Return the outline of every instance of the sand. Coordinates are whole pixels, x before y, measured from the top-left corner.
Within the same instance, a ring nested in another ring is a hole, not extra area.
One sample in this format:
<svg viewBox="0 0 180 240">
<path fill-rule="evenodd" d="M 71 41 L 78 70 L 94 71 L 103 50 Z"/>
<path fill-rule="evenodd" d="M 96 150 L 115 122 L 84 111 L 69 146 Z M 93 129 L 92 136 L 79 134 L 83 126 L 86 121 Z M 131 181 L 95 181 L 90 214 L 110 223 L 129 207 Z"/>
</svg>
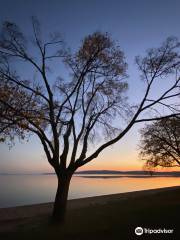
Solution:
<svg viewBox="0 0 180 240">
<path fill-rule="evenodd" d="M 156 195 L 157 193 L 169 191 L 177 189 L 180 189 L 180 186 L 176 186 L 174 187 L 170 187 L 154 189 L 138 191 L 123 193 L 107 195 L 91 197 L 76 199 L 68 200 L 68 210 L 75 209 L 79 209 L 90 206 L 100 204 L 106 204 L 110 202 L 119 201 L 117 202 L 122 201 L 128 199 L 130 199 L 152 195 Z M 0 208 L 0 232 L 1 230 L 2 225 L 3 225 L 8 222 L 9 224 L 19 220 L 23 220 L 29 218 L 37 217 L 41 217 L 44 215 L 50 215 L 52 211 L 53 205 L 53 203 L 41 203 L 43 204 L 38 204 L 22 206 L 6 208 Z"/>
</svg>

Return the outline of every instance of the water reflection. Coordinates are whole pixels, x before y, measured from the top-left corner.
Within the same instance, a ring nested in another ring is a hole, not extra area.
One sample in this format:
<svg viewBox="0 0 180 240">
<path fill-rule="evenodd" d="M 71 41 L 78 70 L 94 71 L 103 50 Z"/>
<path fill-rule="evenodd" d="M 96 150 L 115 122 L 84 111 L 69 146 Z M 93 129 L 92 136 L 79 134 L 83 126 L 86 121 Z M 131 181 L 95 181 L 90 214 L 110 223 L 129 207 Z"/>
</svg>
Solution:
<svg viewBox="0 0 180 240">
<path fill-rule="evenodd" d="M 174 186 L 180 185 L 180 178 L 176 177 L 168 177 L 160 176 L 162 177 L 138 176 L 110 176 L 102 176 L 98 175 L 94 176 L 86 176 L 74 176 L 70 186 L 69 199 L 79 198 L 86 197 L 102 195 L 126 192 L 134 191 L 157 188 L 163 187 Z M 7 176 L 0 176 L 0 207 L 5 207 L 32 204 L 46 202 L 50 202 L 54 200 L 57 183 L 57 179 L 55 175 L 11 175 Z"/>
<path fill-rule="evenodd" d="M 125 178 L 123 177 L 130 178 L 151 178 L 153 177 L 150 175 L 75 175 L 75 177 L 90 178 L 104 179 L 119 178 Z M 153 176 L 154 177 L 159 177 L 157 178 L 164 177 L 170 177 L 168 176 L 160 176 L 157 175 Z M 174 177 L 178 177 L 180 176 L 176 176 Z"/>
</svg>

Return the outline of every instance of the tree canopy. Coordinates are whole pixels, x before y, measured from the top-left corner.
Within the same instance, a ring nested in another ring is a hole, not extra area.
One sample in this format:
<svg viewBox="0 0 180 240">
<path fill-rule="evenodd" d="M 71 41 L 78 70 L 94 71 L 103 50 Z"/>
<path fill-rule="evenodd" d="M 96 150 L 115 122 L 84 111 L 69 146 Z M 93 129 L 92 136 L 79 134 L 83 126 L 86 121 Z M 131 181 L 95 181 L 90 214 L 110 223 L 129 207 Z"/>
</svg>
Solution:
<svg viewBox="0 0 180 240">
<path fill-rule="evenodd" d="M 136 106 L 131 106 L 127 100 L 128 79 L 127 74 L 127 64 L 124 57 L 124 53 L 108 33 L 96 32 L 85 37 L 77 50 L 72 52 L 68 49 L 59 34 L 51 34 L 50 39 L 46 41 L 42 36 L 38 20 L 33 17 L 32 22 L 33 37 L 30 39 L 26 37 L 15 23 L 7 22 L 3 23 L 0 39 L 0 141 L 12 141 L 16 135 L 21 139 L 34 134 L 39 138 L 45 152 L 47 159 L 56 172 L 58 180 L 58 187 L 54 209 L 55 216 L 65 215 L 60 211 L 65 208 L 70 180 L 76 169 L 93 160 L 105 149 L 118 141 L 137 123 L 156 120 L 180 115 L 179 106 L 175 102 L 180 94 L 180 78 L 179 74 L 180 60 L 179 50 L 180 46 L 177 38 L 171 36 L 158 48 L 149 49 L 144 57 L 137 57 L 136 60 L 145 89 L 142 98 Z M 157 83 L 161 89 L 152 94 L 153 90 Z M 97 142 L 92 149 L 91 142 Z"/>
<path fill-rule="evenodd" d="M 144 128 L 141 131 L 141 141 L 140 145 L 141 151 L 140 155 L 145 162 L 146 167 L 149 168 L 154 168 L 159 166 L 162 167 L 180 167 L 180 118 L 179 118 L 173 117 L 175 118 L 166 118 L 148 125 Z"/>
</svg>

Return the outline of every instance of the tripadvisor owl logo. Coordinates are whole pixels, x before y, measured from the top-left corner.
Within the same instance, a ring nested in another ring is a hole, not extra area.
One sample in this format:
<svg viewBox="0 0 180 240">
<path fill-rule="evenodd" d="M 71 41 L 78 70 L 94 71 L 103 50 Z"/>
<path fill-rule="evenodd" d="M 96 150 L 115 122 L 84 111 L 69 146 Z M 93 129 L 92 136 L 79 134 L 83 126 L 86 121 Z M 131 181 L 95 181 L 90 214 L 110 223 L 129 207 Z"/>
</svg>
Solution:
<svg viewBox="0 0 180 240">
<path fill-rule="evenodd" d="M 143 233 L 143 228 L 139 227 L 136 227 L 135 232 L 136 235 L 142 235 Z"/>
<path fill-rule="evenodd" d="M 135 233 L 136 235 L 149 234 L 173 234 L 174 230 L 174 229 L 159 228 L 157 229 L 144 228 L 144 229 L 141 227 L 136 227 L 135 229 Z"/>
</svg>

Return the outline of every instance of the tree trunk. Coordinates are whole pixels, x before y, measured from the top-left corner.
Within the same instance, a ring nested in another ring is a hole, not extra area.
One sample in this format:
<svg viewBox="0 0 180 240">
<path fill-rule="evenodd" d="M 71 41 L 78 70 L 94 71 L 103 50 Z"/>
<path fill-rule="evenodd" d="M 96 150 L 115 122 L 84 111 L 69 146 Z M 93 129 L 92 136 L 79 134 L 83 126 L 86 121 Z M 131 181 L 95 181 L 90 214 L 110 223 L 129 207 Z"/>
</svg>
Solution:
<svg viewBox="0 0 180 240">
<path fill-rule="evenodd" d="M 71 177 L 71 176 L 67 175 L 69 176 L 58 177 L 58 185 L 55 200 L 54 205 L 52 219 L 53 217 L 53 222 L 59 223 L 63 223 L 65 220 L 66 211 L 67 203 L 68 194 Z"/>
</svg>

